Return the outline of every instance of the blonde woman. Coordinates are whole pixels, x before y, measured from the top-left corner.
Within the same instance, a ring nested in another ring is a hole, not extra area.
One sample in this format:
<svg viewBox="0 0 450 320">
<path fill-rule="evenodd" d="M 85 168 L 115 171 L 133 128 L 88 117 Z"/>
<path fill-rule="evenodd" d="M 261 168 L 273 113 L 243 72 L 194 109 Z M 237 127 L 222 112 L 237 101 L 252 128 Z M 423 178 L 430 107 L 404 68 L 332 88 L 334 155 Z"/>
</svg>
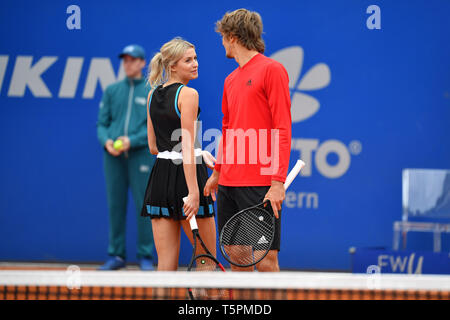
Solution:
<svg viewBox="0 0 450 320">
<path fill-rule="evenodd" d="M 194 89 L 187 86 L 190 80 L 198 78 L 198 63 L 194 45 L 180 38 L 176 38 L 162 45 L 160 52 L 155 54 L 151 61 L 148 79 L 152 89 L 148 96 L 147 115 L 148 145 L 152 154 L 156 154 L 157 158 L 149 178 L 141 216 L 151 217 L 154 240 L 158 256 L 158 271 L 175 271 L 178 267 L 181 227 L 192 243 L 192 233 L 188 221 L 194 214 L 196 216 L 200 234 L 206 245 L 214 256 L 216 252 L 216 235 L 213 200 L 203 195 L 203 190 L 208 177 L 206 164 L 202 162 L 201 150 L 196 135 L 196 122 L 199 118 L 200 113 L 198 92 Z M 184 196 L 188 196 L 187 201 L 183 202 Z"/>
</svg>

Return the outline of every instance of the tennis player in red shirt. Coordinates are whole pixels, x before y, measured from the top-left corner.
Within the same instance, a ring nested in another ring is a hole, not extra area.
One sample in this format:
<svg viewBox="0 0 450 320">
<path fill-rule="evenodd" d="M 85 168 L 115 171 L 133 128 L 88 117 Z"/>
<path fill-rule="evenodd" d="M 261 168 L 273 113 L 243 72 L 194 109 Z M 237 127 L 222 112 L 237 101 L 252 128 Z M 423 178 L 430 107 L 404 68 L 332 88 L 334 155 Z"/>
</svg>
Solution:
<svg viewBox="0 0 450 320">
<path fill-rule="evenodd" d="M 222 103 L 223 118 L 222 123 L 222 138 L 219 148 L 218 157 L 212 174 L 205 185 L 204 196 L 212 195 L 215 202 L 217 196 L 218 225 L 220 231 L 228 220 L 237 212 L 266 200 L 270 200 L 269 212 L 271 209 L 276 217 L 275 236 L 271 249 L 266 257 L 256 265 L 258 271 L 279 272 L 278 257 L 280 243 L 281 221 L 280 222 L 281 207 L 285 194 L 284 184 L 288 169 L 291 146 L 291 122 L 289 80 L 287 71 L 280 63 L 263 55 L 266 47 L 262 38 L 263 26 L 260 14 L 243 9 L 239 9 L 225 14 L 222 19 L 216 23 L 216 31 L 221 34 L 227 58 L 235 59 L 239 66 L 225 79 Z M 232 266 L 234 271 L 251 271 L 247 269 Z"/>
</svg>

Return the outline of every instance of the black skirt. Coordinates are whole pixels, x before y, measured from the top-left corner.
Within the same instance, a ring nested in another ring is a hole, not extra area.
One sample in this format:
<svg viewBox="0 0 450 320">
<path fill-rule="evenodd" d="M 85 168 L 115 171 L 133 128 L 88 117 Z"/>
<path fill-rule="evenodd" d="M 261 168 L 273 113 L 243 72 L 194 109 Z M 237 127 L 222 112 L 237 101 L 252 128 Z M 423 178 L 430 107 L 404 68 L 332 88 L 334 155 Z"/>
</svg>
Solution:
<svg viewBox="0 0 450 320">
<path fill-rule="evenodd" d="M 170 218 L 176 220 L 186 219 L 183 208 L 184 203 L 182 198 L 189 194 L 185 178 L 183 166 L 181 161 L 175 162 L 170 159 L 157 158 L 152 169 L 147 186 L 144 201 L 140 216 L 154 218 Z M 197 179 L 199 190 L 200 205 L 196 218 L 213 217 L 215 213 L 214 204 L 211 196 L 206 197 L 202 194 L 208 177 L 207 167 L 203 161 L 199 161 L 196 166 L 197 168 Z"/>
</svg>

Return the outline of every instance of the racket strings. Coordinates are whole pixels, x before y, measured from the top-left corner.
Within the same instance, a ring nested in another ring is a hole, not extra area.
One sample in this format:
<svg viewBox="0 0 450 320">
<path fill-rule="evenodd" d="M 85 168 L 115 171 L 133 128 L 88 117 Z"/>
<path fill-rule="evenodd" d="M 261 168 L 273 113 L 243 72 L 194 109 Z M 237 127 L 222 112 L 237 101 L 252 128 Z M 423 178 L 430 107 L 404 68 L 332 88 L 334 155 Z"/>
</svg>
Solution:
<svg viewBox="0 0 450 320">
<path fill-rule="evenodd" d="M 214 271 L 218 271 L 220 270 L 216 262 L 212 259 L 206 256 L 200 256 L 195 259 L 192 267 L 192 271 Z"/>
<path fill-rule="evenodd" d="M 251 265 L 262 259 L 270 248 L 272 243 L 274 234 L 273 217 L 270 213 L 263 209 L 257 207 L 246 211 L 230 220 L 223 229 L 221 243 L 223 251 L 226 255 L 229 261 L 237 265 Z"/>
<path fill-rule="evenodd" d="M 229 298 L 230 294 L 230 290 L 226 289 L 218 288 L 211 288 L 207 289 L 203 288 L 192 288 L 191 292 L 195 300 L 214 300 L 218 299 Z M 217 264 L 216 261 L 207 256 L 200 256 L 196 257 L 193 263 L 191 271 L 198 272 L 207 271 L 205 272 L 218 271 L 223 272 Z"/>
</svg>

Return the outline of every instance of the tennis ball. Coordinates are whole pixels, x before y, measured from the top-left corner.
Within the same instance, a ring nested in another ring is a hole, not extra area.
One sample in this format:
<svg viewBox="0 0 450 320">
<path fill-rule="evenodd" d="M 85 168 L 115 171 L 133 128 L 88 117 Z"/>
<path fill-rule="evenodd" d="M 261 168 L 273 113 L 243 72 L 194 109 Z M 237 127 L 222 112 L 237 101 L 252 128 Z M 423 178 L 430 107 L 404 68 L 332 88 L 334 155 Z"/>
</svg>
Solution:
<svg viewBox="0 0 450 320">
<path fill-rule="evenodd" d="M 115 141 L 113 147 L 115 148 L 113 149 L 120 150 L 123 148 L 123 141 L 119 139 Z"/>
</svg>

